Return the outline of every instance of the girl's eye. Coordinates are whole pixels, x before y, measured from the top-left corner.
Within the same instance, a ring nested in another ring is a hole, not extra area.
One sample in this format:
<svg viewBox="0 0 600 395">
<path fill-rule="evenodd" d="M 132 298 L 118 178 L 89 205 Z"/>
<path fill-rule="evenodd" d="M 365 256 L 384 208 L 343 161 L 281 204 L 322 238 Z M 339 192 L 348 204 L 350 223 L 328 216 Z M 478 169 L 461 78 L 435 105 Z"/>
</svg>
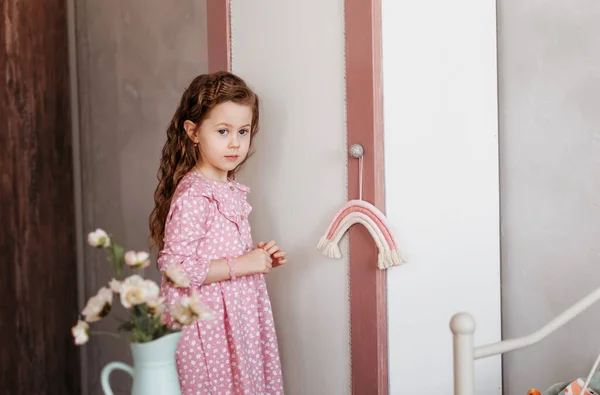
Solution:
<svg viewBox="0 0 600 395">
<path fill-rule="evenodd" d="M 222 129 L 217 132 L 222 135 L 226 135 L 228 132 L 228 130 L 226 129 Z"/>
<path fill-rule="evenodd" d="M 249 133 L 249 131 L 245 129 L 243 129 L 238 132 L 242 135 L 245 135 Z"/>
</svg>

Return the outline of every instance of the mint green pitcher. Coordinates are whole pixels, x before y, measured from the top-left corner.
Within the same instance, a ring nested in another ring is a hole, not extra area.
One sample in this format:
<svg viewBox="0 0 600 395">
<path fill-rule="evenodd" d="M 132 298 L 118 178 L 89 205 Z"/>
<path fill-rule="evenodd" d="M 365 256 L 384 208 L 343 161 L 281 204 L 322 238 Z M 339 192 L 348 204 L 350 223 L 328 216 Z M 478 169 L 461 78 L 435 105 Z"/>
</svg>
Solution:
<svg viewBox="0 0 600 395">
<path fill-rule="evenodd" d="M 176 347 L 182 335 L 182 332 L 175 332 L 150 342 L 144 343 L 130 343 L 133 360 L 133 367 L 120 362 L 111 362 L 104 367 L 101 374 L 101 384 L 105 395 L 114 395 L 109 383 L 109 377 L 111 372 L 116 369 L 122 370 L 130 374 L 133 379 L 133 385 L 131 395 L 181 395 L 181 390 L 176 367 L 175 358 Z"/>
</svg>

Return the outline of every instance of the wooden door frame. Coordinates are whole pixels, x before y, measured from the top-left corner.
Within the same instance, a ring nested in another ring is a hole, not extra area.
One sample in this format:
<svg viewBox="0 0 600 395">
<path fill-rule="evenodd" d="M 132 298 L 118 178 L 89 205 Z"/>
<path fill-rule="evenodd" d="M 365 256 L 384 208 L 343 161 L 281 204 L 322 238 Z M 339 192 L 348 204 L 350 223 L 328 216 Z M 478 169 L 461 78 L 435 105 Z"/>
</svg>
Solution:
<svg viewBox="0 0 600 395">
<path fill-rule="evenodd" d="M 373 204 L 381 211 L 385 212 L 383 114 L 381 18 L 381 0 L 345 0 L 346 77 L 347 127 L 348 145 L 359 143 L 364 147 L 363 164 L 363 199 Z M 352 226 L 350 230 L 350 285 L 352 384 L 353 394 L 364 394 L 383 395 L 388 393 L 387 299 L 386 270 L 377 269 L 377 248 L 367 230 L 361 226 Z M 359 169 L 357 160 L 349 157 L 348 168 L 348 199 L 357 199 L 359 195 Z"/>
<path fill-rule="evenodd" d="M 373 204 L 383 212 L 385 208 L 382 69 L 381 14 L 381 0 L 345 0 L 346 103 L 347 107 L 347 129 L 348 145 L 359 143 L 364 147 L 363 166 L 363 199 Z M 366 228 L 353 226 L 350 230 L 350 298 L 351 332 L 351 373 L 353 394 L 384 395 L 388 393 L 387 302 L 386 271 L 377 268 L 377 248 Z M 209 72 L 231 69 L 230 0 L 207 0 Z M 348 199 L 357 199 L 359 194 L 358 188 L 359 170 L 357 160 L 348 156 Z"/>
</svg>

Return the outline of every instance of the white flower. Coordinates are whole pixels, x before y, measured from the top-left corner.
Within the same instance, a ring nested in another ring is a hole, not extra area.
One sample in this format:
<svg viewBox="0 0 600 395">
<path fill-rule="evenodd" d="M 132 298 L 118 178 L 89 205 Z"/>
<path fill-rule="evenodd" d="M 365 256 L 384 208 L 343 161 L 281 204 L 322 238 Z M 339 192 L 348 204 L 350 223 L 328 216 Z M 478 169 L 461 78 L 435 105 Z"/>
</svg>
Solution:
<svg viewBox="0 0 600 395">
<path fill-rule="evenodd" d="M 122 283 L 119 281 L 113 278 L 109 283 L 109 286 L 112 291 L 113 292 L 117 294 L 120 293 L 122 287 Z"/>
<path fill-rule="evenodd" d="M 185 288 L 183 287 L 189 287 L 190 281 L 180 265 L 176 263 L 171 263 L 166 269 L 165 273 L 167 280 L 177 287 Z"/>
<path fill-rule="evenodd" d="M 149 254 L 145 252 L 127 251 L 124 255 L 125 262 L 129 267 L 137 269 L 140 268 L 145 268 L 150 265 Z"/>
<path fill-rule="evenodd" d="M 158 297 L 160 290 L 157 284 L 150 280 L 144 280 L 140 275 L 132 275 L 124 280 L 121 284 L 120 295 L 121 302 L 125 308 L 130 308 L 135 305 L 146 303 L 150 300 Z"/>
<path fill-rule="evenodd" d="M 173 307 L 171 311 L 172 316 L 180 325 L 188 325 L 198 320 L 209 320 L 213 318 L 212 314 L 201 301 L 199 295 L 196 290 L 193 290 L 190 296 L 185 296 L 181 298 L 180 302 Z"/>
<path fill-rule="evenodd" d="M 179 304 L 174 306 L 171 310 L 171 315 L 176 322 L 180 324 L 185 326 L 191 324 L 193 320 L 192 314 L 190 309 L 182 304 Z"/>
<path fill-rule="evenodd" d="M 110 238 L 106 232 L 99 228 L 95 231 L 88 234 L 88 244 L 93 247 L 101 248 L 106 248 L 110 246 Z"/>
<path fill-rule="evenodd" d="M 72 327 L 71 331 L 74 338 L 75 345 L 83 345 L 88 341 L 89 337 L 89 326 L 87 322 L 79 320 L 76 326 Z"/>
<path fill-rule="evenodd" d="M 155 297 L 157 298 L 152 298 L 147 301 L 146 303 L 148 307 L 148 312 L 152 315 L 156 317 L 157 317 L 161 316 L 164 312 L 165 308 L 164 302 L 165 298 L 163 297 Z"/>
<path fill-rule="evenodd" d="M 87 322 L 91 323 L 97 321 L 106 316 L 110 312 L 112 305 L 112 291 L 108 288 L 104 287 L 99 290 L 97 294 L 89 299 L 87 304 L 85 308 L 83 309 L 82 314 Z"/>
</svg>

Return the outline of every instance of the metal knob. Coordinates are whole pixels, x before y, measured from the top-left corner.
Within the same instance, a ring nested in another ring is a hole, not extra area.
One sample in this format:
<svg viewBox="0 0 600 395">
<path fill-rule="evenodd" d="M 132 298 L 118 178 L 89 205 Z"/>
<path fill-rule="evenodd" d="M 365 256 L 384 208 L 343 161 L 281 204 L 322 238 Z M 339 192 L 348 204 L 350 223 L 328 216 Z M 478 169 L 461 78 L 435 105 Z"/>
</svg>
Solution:
<svg viewBox="0 0 600 395">
<path fill-rule="evenodd" d="M 364 153 L 364 149 L 362 145 L 358 144 L 352 144 L 350 148 L 349 149 L 349 153 L 353 158 L 357 158 L 357 159 L 362 157 Z"/>
</svg>

